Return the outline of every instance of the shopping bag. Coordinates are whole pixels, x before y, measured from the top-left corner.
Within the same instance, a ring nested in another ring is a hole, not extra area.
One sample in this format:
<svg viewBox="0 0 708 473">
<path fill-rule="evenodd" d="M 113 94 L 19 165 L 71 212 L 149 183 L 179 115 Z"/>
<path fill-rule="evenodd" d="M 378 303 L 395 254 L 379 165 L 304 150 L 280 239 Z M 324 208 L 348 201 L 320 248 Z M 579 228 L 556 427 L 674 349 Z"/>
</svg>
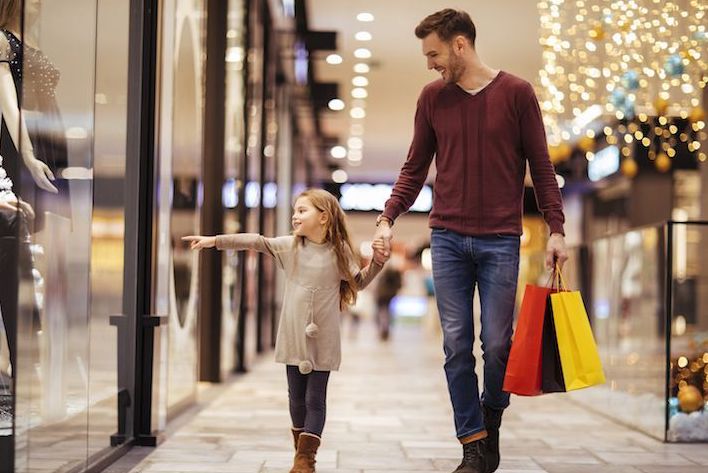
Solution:
<svg viewBox="0 0 708 473">
<path fill-rule="evenodd" d="M 549 295 L 554 290 L 549 287 L 537 286 L 528 284 L 525 288 L 516 328 L 507 364 L 503 386 L 503 391 L 520 395 L 532 396 L 541 394 L 542 358 L 543 331 L 545 314 L 550 306 Z"/>
<path fill-rule="evenodd" d="M 542 368 L 541 391 L 544 393 L 565 392 L 566 391 L 559 351 L 552 309 L 552 305 L 550 301 L 547 304 L 544 320 L 542 347 Z"/>
<path fill-rule="evenodd" d="M 605 378 L 599 355 L 589 322 L 587 314 L 579 291 L 561 290 L 550 295 L 551 305 L 564 381 L 566 390 L 570 391 L 605 383 Z M 559 269 L 558 276 L 561 281 L 559 285 L 561 289 L 565 288 Z"/>
</svg>

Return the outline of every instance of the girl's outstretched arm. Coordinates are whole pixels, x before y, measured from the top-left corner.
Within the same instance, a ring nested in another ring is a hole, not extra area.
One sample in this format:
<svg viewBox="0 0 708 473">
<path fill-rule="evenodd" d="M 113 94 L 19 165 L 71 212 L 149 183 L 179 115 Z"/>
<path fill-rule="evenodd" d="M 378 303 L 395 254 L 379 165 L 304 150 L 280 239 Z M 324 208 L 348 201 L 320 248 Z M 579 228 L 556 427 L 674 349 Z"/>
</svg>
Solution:
<svg viewBox="0 0 708 473">
<path fill-rule="evenodd" d="M 289 236 L 272 238 L 267 238 L 259 234 L 253 233 L 238 233 L 236 234 L 231 234 L 212 236 L 184 236 L 182 240 L 191 242 L 189 246 L 193 249 L 213 248 L 215 247 L 220 250 L 228 249 L 239 250 L 246 250 L 250 249 L 271 255 L 277 260 L 281 267 L 285 266 L 283 256 L 292 249 L 293 237 Z"/>
<path fill-rule="evenodd" d="M 216 237 L 212 236 L 205 236 L 191 235 L 182 237 L 183 241 L 190 241 L 190 249 L 197 250 L 202 249 L 211 248 L 215 247 L 216 243 Z"/>
</svg>

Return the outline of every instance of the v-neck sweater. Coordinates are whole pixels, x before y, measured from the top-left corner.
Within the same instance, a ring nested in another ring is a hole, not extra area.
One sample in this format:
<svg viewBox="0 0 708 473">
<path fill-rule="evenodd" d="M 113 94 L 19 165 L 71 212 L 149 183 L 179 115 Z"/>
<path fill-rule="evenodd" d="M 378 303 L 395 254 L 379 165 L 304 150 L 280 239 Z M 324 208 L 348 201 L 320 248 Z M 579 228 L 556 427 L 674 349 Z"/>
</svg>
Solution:
<svg viewBox="0 0 708 473">
<path fill-rule="evenodd" d="M 297 366 L 309 361 L 315 371 L 329 371 L 338 370 L 341 360 L 340 324 L 342 312 L 340 308 L 340 285 L 345 276 L 339 270 L 334 249 L 330 243 L 319 244 L 294 236 L 285 236 L 270 238 L 257 234 L 241 234 L 217 235 L 216 244 L 217 249 L 254 250 L 273 256 L 278 266 L 285 272 L 285 289 L 276 340 L 275 353 L 276 362 Z M 359 291 L 367 286 L 381 270 L 382 266 L 373 261 L 362 270 L 351 256 L 349 269 Z M 316 338 L 306 335 L 306 327 L 314 322 L 319 327 Z"/>
<path fill-rule="evenodd" d="M 418 100 L 414 123 L 414 134 L 408 155 L 382 214 L 393 221 L 413 205 L 425 181 L 434 157 L 437 172 L 433 189 L 433 205 L 429 218 L 429 226 L 445 228 L 467 235 L 522 234 L 524 175 L 528 161 L 538 206 L 552 233 L 563 233 L 564 216 L 561 196 L 549 156 L 541 111 L 531 83 L 501 70 L 494 79 L 476 94 L 470 94 L 459 86 L 439 80 L 425 86 Z"/>
</svg>

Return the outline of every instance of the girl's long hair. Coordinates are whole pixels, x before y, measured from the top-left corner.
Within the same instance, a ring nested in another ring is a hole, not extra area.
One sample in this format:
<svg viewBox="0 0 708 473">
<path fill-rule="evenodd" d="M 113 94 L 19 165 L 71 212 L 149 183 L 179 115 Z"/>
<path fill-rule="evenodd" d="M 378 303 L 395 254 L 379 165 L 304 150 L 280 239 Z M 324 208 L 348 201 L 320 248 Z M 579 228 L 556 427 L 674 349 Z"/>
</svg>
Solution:
<svg viewBox="0 0 708 473">
<path fill-rule="evenodd" d="M 307 198 L 315 208 L 327 216 L 327 220 L 325 224 L 325 241 L 332 244 L 336 257 L 338 268 L 343 277 L 340 286 L 340 309 L 344 309 L 348 305 L 353 305 L 356 301 L 357 290 L 354 276 L 351 272 L 351 264 L 355 257 L 355 253 L 347 230 L 346 217 L 336 198 L 327 191 L 320 189 L 307 189 L 300 194 L 296 200 L 302 197 Z M 305 237 L 301 237 L 295 240 L 302 243 Z"/>
</svg>

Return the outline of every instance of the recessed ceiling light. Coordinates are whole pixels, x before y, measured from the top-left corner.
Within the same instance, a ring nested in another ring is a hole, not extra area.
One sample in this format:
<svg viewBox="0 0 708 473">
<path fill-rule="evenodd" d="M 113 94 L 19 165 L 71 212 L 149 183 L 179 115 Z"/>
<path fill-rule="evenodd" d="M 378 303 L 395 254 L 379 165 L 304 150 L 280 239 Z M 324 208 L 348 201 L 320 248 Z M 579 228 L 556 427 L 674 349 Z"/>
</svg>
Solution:
<svg viewBox="0 0 708 473">
<path fill-rule="evenodd" d="M 348 178 L 347 174 L 344 170 L 338 169 L 332 173 L 332 180 L 336 183 L 343 183 L 347 182 Z"/>
<path fill-rule="evenodd" d="M 370 22 L 374 21 L 374 15 L 368 12 L 361 12 L 356 17 L 358 21 L 365 22 Z"/>
<path fill-rule="evenodd" d="M 347 151 L 345 147 L 337 145 L 339 146 L 336 146 L 332 147 L 330 153 L 333 158 L 337 159 L 341 159 L 346 157 L 347 155 Z"/>
<path fill-rule="evenodd" d="M 361 74 L 370 72 L 370 68 L 368 64 L 362 63 L 356 63 L 354 67 L 354 72 Z"/>
<path fill-rule="evenodd" d="M 359 48 L 354 51 L 354 56 L 357 58 L 361 59 L 365 59 L 370 58 L 372 54 L 370 50 L 365 48 Z"/>
<path fill-rule="evenodd" d="M 359 137 L 350 137 L 348 140 L 347 144 L 350 150 L 361 150 L 363 147 L 363 140 Z"/>
<path fill-rule="evenodd" d="M 327 56 L 326 61 L 328 64 L 335 65 L 341 64 L 343 62 L 343 58 L 338 54 L 334 53 Z"/>
<path fill-rule="evenodd" d="M 355 107 L 350 110 L 350 116 L 353 118 L 358 119 L 363 118 L 367 115 L 364 109 L 360 107 Z"/>
<path fill-rule="evenodd" d="M 355 161 L 361 161 L 363 157 L 363 155 L 362 150 L 358 149 L 353 149 L 349 151 L 348 155 L 348 159 L 350 162 Z"/>
<path fill-rule="evenodd" d="M 333 99 L 328 102 L 328 106 L 331 110 L 335 111 L 339 111 L 344 109 L 345 107 L 345 103 L 340 99 Z"/>
<path fill-rule="evenodd" d="M 353 98 L 362 99 L 366 98 L 368 96 L 368 92 L 364 88 L 358 87 L 353 89 L 352 88 L 351 94 Z"/>
<path fill-rule="evenodd" d="M 355 76 L 352 80 L 352 84 L 357 87 L 366 87 L 369 83 L 368 79 L 366 77 L 362 76 Z"/>
<path fill-rule="evenodd" d="M 366 31 L 360 31 L 355 34 L 355 39 L 359 41 L 370 41 L 372 38 L 372 34 Z"/>
</svg>

